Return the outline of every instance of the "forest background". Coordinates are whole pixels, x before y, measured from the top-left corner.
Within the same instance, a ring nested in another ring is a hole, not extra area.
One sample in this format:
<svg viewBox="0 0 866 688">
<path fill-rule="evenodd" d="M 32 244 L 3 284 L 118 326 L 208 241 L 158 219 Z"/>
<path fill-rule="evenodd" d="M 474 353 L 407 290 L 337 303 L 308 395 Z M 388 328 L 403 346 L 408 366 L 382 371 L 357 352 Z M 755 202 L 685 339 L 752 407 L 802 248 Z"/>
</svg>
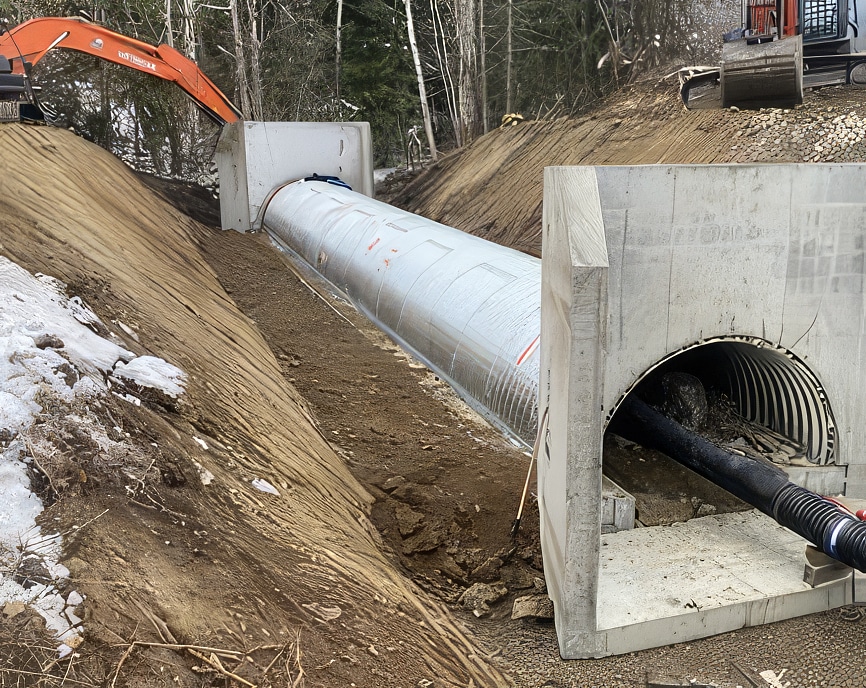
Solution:
<svg viewBox="0 0 866 688">
<path fill-rule="evenodd" d="M 264 121 L 370 121 L 377 167 L 397 166 L 405 160 L 414 133 L 428 156 L 466 145 L 514 112 L 529 120 L 571 115 L 672 57 L 695 51 L 693 0 L 266 0 L 104 0 L 96 7 L 84 7 L 61 0 L 0 0 L 0 17 L 9 27 L 38 16 L 81 16 L 96 20 L 113 30 L 153 44 L 167 43 L 192 58 L 243 112 L 245 119 Z M 190 104 L 179 89 L 152 77 L 78 53 L 54 50 L 34 68 L 33 81 L 42 88 L 41 100 L 57 112 L 58 123 L 109 149 L 137 169 L 162 176 L 194 180 L 207 171 L 219 130 Z"/>
</svg>

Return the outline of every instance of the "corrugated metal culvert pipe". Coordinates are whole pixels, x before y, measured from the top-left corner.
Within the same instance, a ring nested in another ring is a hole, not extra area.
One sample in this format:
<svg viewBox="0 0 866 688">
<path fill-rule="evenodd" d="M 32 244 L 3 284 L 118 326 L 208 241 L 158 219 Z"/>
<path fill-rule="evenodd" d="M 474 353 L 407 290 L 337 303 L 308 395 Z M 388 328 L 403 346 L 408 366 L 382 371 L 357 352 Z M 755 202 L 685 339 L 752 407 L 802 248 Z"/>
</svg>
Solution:
<svg viewBox="0 0 866 688">
<path fill-rule="evenodd" d="M 327 183 L 313 181 L 288 184 L 273 194 L 264 211 L 263 226 L 279 244 L 300 257 L 351 299 L 369 318 L 448 381 L 468 401 L 491 420 L 531 445 L 537 432 L 541 274 L 540 260 Z M 658 368 L 684 369 L 725 390 L 742 416 L 772 428 L 806 446 L 806 458 L 813 463 L 833 462 L 835 431 L 830 406 L 820 385 L 807 368 L 786 353 L 757 338 L 732 336 L 704 342 L 659 363 Z M 866 527 L 818 496 L 789 483 L 783 471 L 773 468 L 750 475 L 757 462 L 730 455 L 695 435 L 659 445 L 681 463 L 701 473 L 802 535 L 830 555 L 861 569 L 866 567 Z M 640 429 L 647 446 L 657 446 L 666 422 L 683 428 L 630 396 L 633 392 L 626 395 L 620 407 Z M 710 448 L 723 455 L 708 469 L 700 468 Z"/>
<path fill-rule="evenodd" d="M 535 437 L 539 353 L 541 265 L 536 258 L 484 240 L 342 188 L 322 182 L 292 182 L 274 194 L 264 213 L 263 226 L 277 241 L 295 253 L 344 293 L 374 322 L 446 379 L 467 401 L 489 419 L 531 445 Z"/>
<path fill-rule="evenodd" d="M 706 389 L 725 394 L 742 418 L 771 429 L 803 447 L 803 457 L 813 464 L 834 464 L 836 428 L 831 405 L 821 384 L 804 363 L 788 351 L 760 338 L 731 335 L 701 341 L 660 361 L 636 380 L 629 392 L 651 383 L 672 370 L 696 376 Z"/>
</svg>

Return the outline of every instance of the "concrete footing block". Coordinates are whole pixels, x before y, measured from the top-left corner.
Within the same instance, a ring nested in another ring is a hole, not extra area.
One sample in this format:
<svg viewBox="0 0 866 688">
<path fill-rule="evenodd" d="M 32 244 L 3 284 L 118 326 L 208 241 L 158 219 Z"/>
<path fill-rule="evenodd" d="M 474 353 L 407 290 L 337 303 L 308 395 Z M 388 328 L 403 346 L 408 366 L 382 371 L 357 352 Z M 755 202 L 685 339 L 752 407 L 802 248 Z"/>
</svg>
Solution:
<svg viewBox="0 0 866 688">
<path fill-rule="evenodd" d="M 812 546 L 808 544 L 805 549 L 805 555 L 806 561 L 804 571 L 804 582 L 813 588 L 827 583 L 850 579 L 853 569 L 846 565 L 841 563 Z"/>
</svg>

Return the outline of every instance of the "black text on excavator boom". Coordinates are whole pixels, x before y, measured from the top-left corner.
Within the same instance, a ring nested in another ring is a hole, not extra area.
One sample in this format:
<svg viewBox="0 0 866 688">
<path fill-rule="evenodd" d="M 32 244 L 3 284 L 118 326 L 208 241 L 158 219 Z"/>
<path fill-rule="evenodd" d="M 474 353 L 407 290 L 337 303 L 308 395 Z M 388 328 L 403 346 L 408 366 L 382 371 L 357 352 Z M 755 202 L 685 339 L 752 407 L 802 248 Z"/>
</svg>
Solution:
<svg viewBox="0 0 866 688">
<path fill-rule="evenodd" d="M 107 61 L 122 65 L 174 83 L 180 87 L 207 116 L 220 125 L 242 119 L 242 114 L 220 90 L 198 67 L 196 63 L 168 45 L 153 46 L 76 17 L 32 19 L 6 31 L 0 30 L 0 119 L 40 119 L 38 103 L 29 76 L 29 67 L 39 62 L 51 49 L 68 49 L 96 56 Z"/>
</svg>

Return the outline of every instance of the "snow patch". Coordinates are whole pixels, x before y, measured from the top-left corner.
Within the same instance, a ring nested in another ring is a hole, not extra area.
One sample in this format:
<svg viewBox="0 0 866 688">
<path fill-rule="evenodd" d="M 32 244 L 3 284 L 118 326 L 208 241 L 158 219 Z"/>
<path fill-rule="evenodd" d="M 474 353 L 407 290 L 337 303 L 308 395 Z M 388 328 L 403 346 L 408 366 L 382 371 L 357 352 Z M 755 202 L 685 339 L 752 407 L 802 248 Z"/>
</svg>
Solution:
<svg viewBox="0 0 866 688">
<path fill-rule="evenodd" d="M 132 328 L 121 321 L 117 320 L 111 321 L 118 326 L 124 333 L 131 337 L 134 341 L 139 342 L 139 336 Z"/>
<path fill-rule="evenodd" d="M 96 333 L 105 330 L 97 315 L 78 297 L 66 298 L 62 281 L 43 275 L 34 276 L 13 262 L 0 255 L 0 505 L 0 603 L 21 602 L 38 612 L 58 638 L 61 657 L 81 643 L 82 624 L 76 610 L 85 600 L 74 590 L 64 599 L 60 592 L 70 572 L 58 562 L 63 551 L 61 534 L 43 534 L 36 521 L 44 506 L 31 489 L 28 471 L 32 450 L 24 439 L 44 405 L 92 400 L 109 392 L 106 380 L 111 376 L 164 392 L 175 399 L 184 392 L 185 374 L 178 368 L 154 356 L 138 356 Z M 101 449 L 109 449 L 113 443 L 96 420 L 71 413 L 63 421 L 86 431 Z"/>
<path fill-rule="evenodd" d="M 118 361 L 114 368 L 113 377 L 132 382 L 140 386 L 159 390 L 172 398 L 178 398 L 183 392 L 186 379 L 185 373 L 175 366 L 157 357 L 144 355 L 135 358 L 128 362 Z"/>
</svg>

